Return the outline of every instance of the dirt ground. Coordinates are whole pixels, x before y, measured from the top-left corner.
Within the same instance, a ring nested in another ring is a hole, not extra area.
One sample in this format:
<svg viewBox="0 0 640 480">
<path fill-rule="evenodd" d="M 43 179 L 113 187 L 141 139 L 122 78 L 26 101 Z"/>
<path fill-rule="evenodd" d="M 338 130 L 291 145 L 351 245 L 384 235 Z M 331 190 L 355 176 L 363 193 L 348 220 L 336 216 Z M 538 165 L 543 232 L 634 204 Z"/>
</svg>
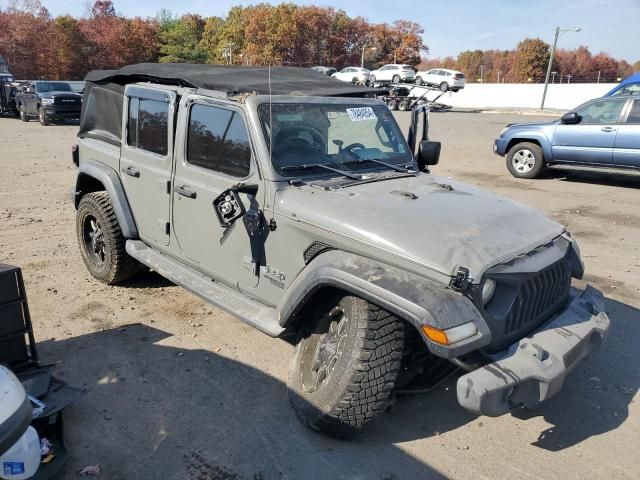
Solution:
<svg viewBox="0 0 640 480">
<path fill-rule="evenodd" d="M 399 400 L 391 412 L 375 422 L 356 441 L 344 442 L 326 438 L 302 427 L 288 404 L 285 382 L 292 347 L 281 341 L 273 340 L 150 272 L 120 287 L 106 287 L 90 277 L 80 258 L 74 232 L 74 210 L 69 200 L 75 169 L 69 157 L 77 126 L 45 126 L 0 118 L 0 261 L 22 266 L 42 360 L 57 363 L 57 376 L 88 389 L 87 395 L 65 413 L 67 440 L 72 457 L 60 479 L 75 478 L 80 467 L 100 463 L 103 479 L 162 479 L 421 480 L 435 478 L 582 478 L 638 478 L 640 427 L 638 349 L 640 330 L 640 214 L 638 210 L 640 176 L 556 172 L 547 178 L 531 181 L 515 180 L 507 173 L 503 159 L 492 154 L 491 145 L 495 136 L 506 123 L 536 121 L 531 116 L 447 112 L 432 114 L 432 138 L 443 141 L 442 160 L 433 173 L 465 180 L 540 209 L 569 227 L 581 246 L 588 273 L 587 280 L 605 292 L 613 329 L 605 345 L 577 367 L 560 394 L 539 408 L 497 418 L 475 417 L 457 406 L 453 379 L 428 395 Z M 400 120 L 405 128 L 409 120 L 405 113 Z"/>
</svg>

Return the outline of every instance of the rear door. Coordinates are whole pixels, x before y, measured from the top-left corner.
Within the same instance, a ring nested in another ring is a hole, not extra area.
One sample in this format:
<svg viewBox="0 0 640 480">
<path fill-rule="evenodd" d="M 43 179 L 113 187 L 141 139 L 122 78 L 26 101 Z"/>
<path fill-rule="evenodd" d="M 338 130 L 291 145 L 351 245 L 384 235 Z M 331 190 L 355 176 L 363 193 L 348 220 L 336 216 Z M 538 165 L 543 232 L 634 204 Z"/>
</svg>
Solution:
<svg viewBox="0 0 640 480">
<path fill-rule="evenodd" d="M 555 129 L 552 145 L 553 160 L 606 165 L 613 163 L 613 150 L 619 122 L 627 99 L 611 98 L 594 100 L 580 107 L 576 111 L 582 118 L 579 124 L 571 125 L 559 124 Z"/>
<path fill-rule="evenodd" d="M 262 199 L 265 189 L 258 187 L 256 194 L 238 193 L 239 205 L 231 197 L 229 190 L 239 183 L 247 185 L 260 185 L 260 179 L 253 157 L 249 133 L 242 109 L 237 105 L 211 101 L 207 97 L 189 96 L 182 99 L 180 132 L 187 132 L 176 151 L 176 165 L 173 186 L 173 226 L 177 241 L 184 255 L 199 265 L 204 272 L 233 286 L 255 287 L 258 282 L 258 271 L 262 250 L 261 235 L 253 229 L 252 221 L 261 222 Z M 226 226 L 217 212 L 232 214 L 237 206 L 246 210 L 246 214 Z"/>
<path fill-rule="evenodd" d="M 617 165 L 626 166 L 631 166 L 640 168 L 640 98 L 629 99 L 628 111 L 625 116 L 624 121 L 619 125 L 613 152 L 613 163 Z"/>
<path fill-rule="evenodd" d="M 134 216 L 141 239 L 161 245 L 169 245 L 170 191 L 173 157 L 173 127 L 176 92 L 132 85 L 128 85 L 125 90 L 125 102 L 120 167 L 124 188 Z"/>
</svg>

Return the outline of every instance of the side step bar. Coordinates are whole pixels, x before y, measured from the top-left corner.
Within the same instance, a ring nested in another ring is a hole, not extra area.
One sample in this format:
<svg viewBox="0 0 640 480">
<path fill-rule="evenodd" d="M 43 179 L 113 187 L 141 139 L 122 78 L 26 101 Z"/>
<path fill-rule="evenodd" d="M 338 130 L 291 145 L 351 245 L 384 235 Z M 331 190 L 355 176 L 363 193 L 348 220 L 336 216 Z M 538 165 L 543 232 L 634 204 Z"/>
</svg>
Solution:
<svg viewBox="0 0 640 480">
<path fill-rule="evenodd" d="M 154 271 L 178 285 L 183 287 L 206 301 L 239 318 L 270 336 L 275 337 L 279 336 L 285 329 L 278 323 L 277 310 L 261 304 L 241 293 L 221 283 L 208 278 L 199 272 L 175 260 L 152 249 L 140 240 L 127 240 L 126 245 L 127 253 Z"/>
</svg>

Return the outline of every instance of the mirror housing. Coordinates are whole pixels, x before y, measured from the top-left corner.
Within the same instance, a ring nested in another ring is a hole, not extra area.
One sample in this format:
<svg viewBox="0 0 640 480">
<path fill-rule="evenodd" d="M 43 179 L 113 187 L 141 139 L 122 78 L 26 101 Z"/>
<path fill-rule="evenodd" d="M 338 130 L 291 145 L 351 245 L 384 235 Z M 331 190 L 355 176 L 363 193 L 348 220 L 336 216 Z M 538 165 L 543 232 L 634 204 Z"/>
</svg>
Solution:
<svg viewBox="0 0 640 480">
<path fill-rule="evenodd" d="M 422 171 L 428 171 L 429 165 L 438 165 L 441 149 L 441 142 L 422 140 L 419 145 L 419 149 L 416 158 L 419 170 Z"/>
<path fill-rule="evenodd" d="M 561 122 L 562 124 L 571 125 L 577 124 L 581 122 L 582 118 L 582 117 L 576 112 L 571 111 L 564 114 L 561 118 Z"/>
</svg>

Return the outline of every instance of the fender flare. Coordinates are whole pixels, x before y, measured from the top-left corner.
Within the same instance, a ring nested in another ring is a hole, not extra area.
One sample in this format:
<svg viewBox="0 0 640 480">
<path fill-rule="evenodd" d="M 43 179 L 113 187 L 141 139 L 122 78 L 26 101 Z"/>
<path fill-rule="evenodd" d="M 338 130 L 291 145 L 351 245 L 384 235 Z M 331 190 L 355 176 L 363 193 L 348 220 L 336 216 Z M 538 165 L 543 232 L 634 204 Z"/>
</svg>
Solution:
<svg viewBox="0 0 640 480">
<path fill-rule="evenodd" d="M 551 141 L 545 136 L 540 134 L 540 132 L 536 132 L 524 130 L 522 131 L 518 131 L 514 133 L 507 143 L 510 144 L 514 140 L 518 139 L 518 143 L 523 142 L 529 141 L 533 141 L 537 142 L 542 150 L 545 161 L 550 162 L 553 160 L 551 145 Z M 505 155 L 508 155 L 509 147 L 505 151 Z"/>
<path fill-rule="evenodd" d="M 327 287 L 334 287 L 352 293 L 385 309 L 415 326 L 427 344 L 430 351 L 436 355 L 448 358 L 458 356 L 486 345 L 491 341 L 490 330 L 481 314 L 470 299 L 449 289 L 444 285 L 435 281 L 371 259 L 339 250 L 333 250 L 318 255 L 298 276 L 289 287 L 285 296 L 278 306 L 280 325 L 286 328 L 291 326 L 297 319 L 296 315 L 318 290 Z M 479 329 L 477 334 L 452 346 L 445 346 L 434 343 L 425 336 L 421 328 L 425 324 L 444 330 L 470 321 L 474 321 Z"/>
<path fill-rule="evenodd" d="M 89 192 L 82 190 L 83 176 L 89 177 L 100 182 L 108 193 L 115 213 L 124 237 L 128 239 L 133 239 L 138 238 L 138 230 L 130 206 L 120 179 L 116 171 L 105 165 L 90 160 L 85 162 L 84 160 L 80 162 L 78 173 L 76 178 L 75 191 L 72 193 L 74 206 L 77 210 L 81 198 L 84 194 Z"/>
</svg>

